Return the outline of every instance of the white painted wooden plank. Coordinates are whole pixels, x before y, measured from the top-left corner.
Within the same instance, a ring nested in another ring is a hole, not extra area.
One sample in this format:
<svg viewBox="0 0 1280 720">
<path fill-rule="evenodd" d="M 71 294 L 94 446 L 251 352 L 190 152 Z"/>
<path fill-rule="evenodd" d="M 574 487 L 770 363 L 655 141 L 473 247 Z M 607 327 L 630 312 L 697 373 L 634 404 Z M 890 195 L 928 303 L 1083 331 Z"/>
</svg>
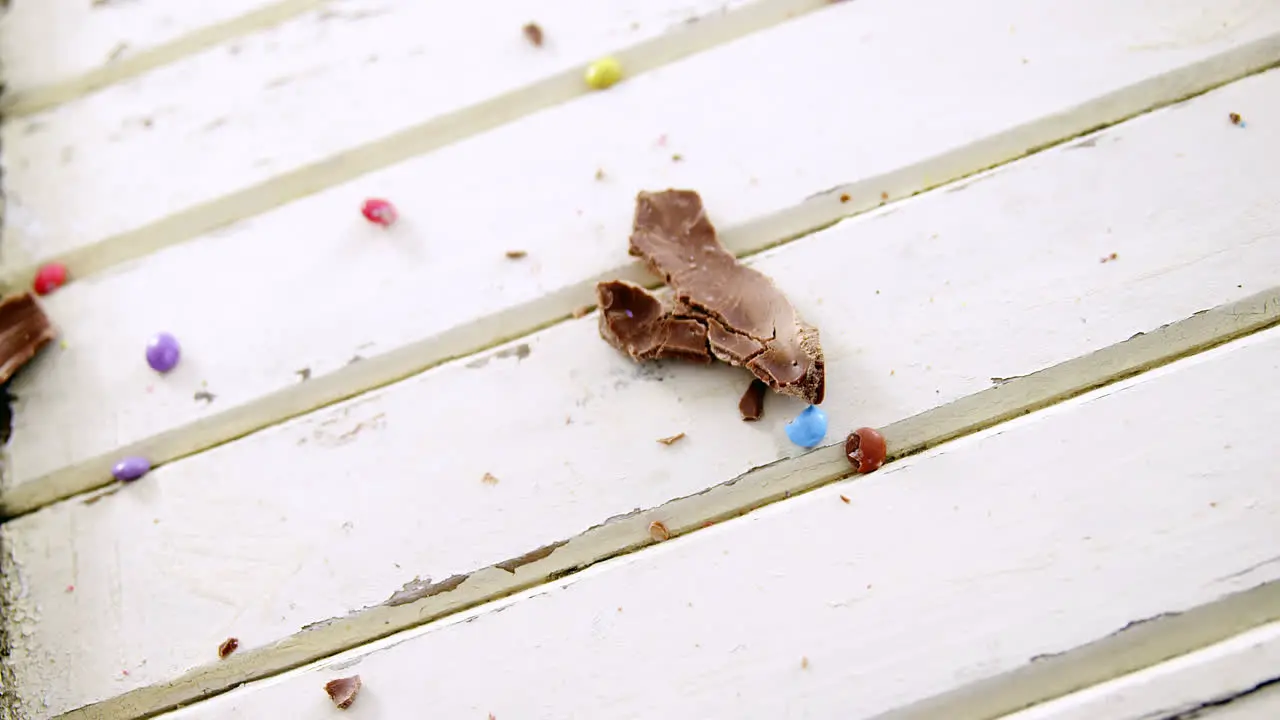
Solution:
<svg viewBox="0 0 1280 720">
<path fill-rule="evenodd" d="M 8 113 L 22 109 L 34 96 L 49 95 L 50 86 L 71 85 L 61 92 L 70 92 L 76 78 L 96 73 L 109 78 L 111 68 L 170 44 L 180 46 L 229 24 L 238 30 L 276 21 L 320 4 L 320 0 L 221 0 L 215 3 L 198 0 L 40 0 L 8 3 L 0 23 L 0 58 L 5 74 L 5 106 Z"/>
<path fill-rule="evenodd" d="M 414 574 L 442 580 L 571 536 L 609 516 L 690 494 L 795 451 L 780 430 L 799 405 L 772 397 L 764 422 L 739 423 L 735 406 L 746 376 L 729 368 L 636 367 L 598 340 L 593 317 L 550 328 L 504 351 L 454 364 L 161 468 L 142 482 L 88 505 L 76 499 L 4 525 L 29 592 L 12 630 L 23 689 L 59 710 L 167 679 L 212 660 L 212 647 L 234 634 L 247 652 L 287 637 L 299 627 L 379 602 Z M 1280 283 L 1280 247 L 1273 181 L 1265 174 L 1266 152 L 1221 118 L 1234 99 L 1274 96 L 1279 74 L 1243 82 L 1186 105 L 1145 116 L 1086 140 L 1014 163 L 955 192 L 935 192 L 845 223 L 755 259 L 824 331 L 833 440 L 843 428 L 890 423 L 990 386 L 990 377 L 1027 373 Z M 853 261 L 875 270 L 872 282 L 848 283 Z M 689 437 L 669 448 L 652 441 L 683 430 Z M 480 481 L 486 472 L 500 479 L 493 487 Z"/>
<path fill-rule="evenodd" d="M 130 451 L 164 462 L 412 372 L 554 319 L 592 297 L 589 279 L 627 265 L 625 243 L 635 190 L 675 185 L 699 188 L 728 241 L 740 250 L 765 245 L 843 213 L 839 191 L 792 206 L 813 190 L 854 179 L 852 204 L 877 203 L 882 188 L 899 195 L 1023 152 L 1022 144 L 967 154 L 990 137 L 1018 137 L 1029 122 L 1055 138 L 1093 125 L 1110 110 L 1067 111 L 1118 85 L 1172 70 L 1192 58 L 1183 50 L 1137 52 L 1126 48 L 1152 31 L 1149 17 L 1074 2 L 1047 16 L 1016 2 L 1001 8 L 1018 32 L 976 17 L 972 33 L 942 20 L 922 33 L 909 3 L 863 0 L 838 9 L 848 14 L 807 18 L 643 77 L 601 96 L 574 103 L 281 208 L 229 231 L 163 252 L 119 272 L 72 284 L 51 298 L 47 309 L 65 332 L 69 349 L 46 354 L 16 389 L 24 404 L 10 449 L 6 509 L 20 511 L 101 483 L 118 454 Z M 1194 104 L 1194 117 L 1218 148 L 1237 151 L 1258 172 L 1240 183 L 1260 191 L 1272 181 L 1256 145 L 1271 141 L 1264 124 L 1280 112 L 1274 93 L 1251 92 L 1247 83 Z M 187 348 L 187 363 L 173 376 L 157 383 L 140 360 L 139 344 L 162 327 L 179 335 Z M 831 94 L 824 79 L 807 72 L 837 47 L 848 48 L 847 66 L 874 68 L 871 82 L 854 94 Z M 769 58 L 754 84 L 726 91 L 720 104 L 678 118 L 665 108 L 683 107 L 754 58 Z M 363 197 L 383 194 L 400 203 L 405 222 L 389 235 L 366 224 L 355 210 Z M 938 47 L 954 47 L 955 62 L 907 64 L 905 57 L 931 58 Z M 1046 54 L 1025 66 L 1016 59 L 1027 43 Z M 867 43 L 847 44 L 836 38 L 870 27 Z M 1243 131 L 1225 120 L 1233 110 L 1254 119 Z M 514 263 L 502 254 L 510 248 L 526 249 L 530 257 Z M 1200 159 L 1207 172 L 1221 167 L 1210 153 Z M 205 389 L 218 397 L 211 405 L 192 397 Z M 310 369 L 313 382 L 299 386 L 297 370 Z M 902 99 L 901 86 L 922 89 Z M 355 354 L 370 360 L 349 368 Z M 973 42 L 988 53 L 967 52 Z"/>
<path fill-rule="evenodd" d="M 1135 621 L 1187 610 L 1280 577 L 1280 564 L 1270 561 L 1280 540 L 1280 487 L 1274 481 L 1273 423 L 1280 422 L 1280 385 L 1258 382 L 1280 370 L 1280 330 L 1271 330 L 905 461 L 855 482 L 840 483 L 601 566 L 510 603 L 477 611 L 473 622 L 450 622 L 401 636 L 373 651 L 337 657 L 312 668 L 238 690 L 165 716 L 176 719 L 304 716 L 325 711 L 324 681 L 358 672 L 365 682 L 363 717 L 397 717 L 426 708 L 439 717 L 649 717 L 682 718 L 870 717 L 940 691 L 958 687 L 1103 637 Z"/>
<path fill-rule="evenodd" d="M 1203 705 L 1242 694 L 1259 685 L 1280 677 L 1280 622 L 1255 629 L 1211 646 L 1015 714 L 1006 716 L 1005 720 L 1144 720 L 1172 718 Z"/>
<path fill-rule="evenodd" d="M 391 148 L 370 148 L 367 144 L 500 95 L 526 89 L 555 100 L 587 92 L 580 69 L 600 55 L 650 40 L 700 17 L 720 21 L 727 10 L 750 4 L 747 0 L 571 0 L 456 2 L 445 0 L 334 0 L 293 20 L 180 59 L 137 78 L 3 126 L 5 180 L 13 217 L 5 227 L 4 270 L 143 228 L 174 213 L 253 186 L 272 177 L 316 162 L 322 165 L 283 193 L 292 197 L 324 187 L 323 173 L 359 163 L 350 151 L 388 155 L 380 167 L 410 151 L 414 142 L 399 141 Z M 776 8 L 776 15 L 823 6 L 823 0 L 763 0 L 754 4 Z M 545 45 L 534 48 L 521 30 L 532 19 L 544 26 Z M 521 114 L 518 102 L 487 111 L 508 120 Z M 456 124 L 493 125 L 490 117 L 458 117 Z M 663 49 L 653 48 L 646 61 L 662 60 Z"/>
</svg>

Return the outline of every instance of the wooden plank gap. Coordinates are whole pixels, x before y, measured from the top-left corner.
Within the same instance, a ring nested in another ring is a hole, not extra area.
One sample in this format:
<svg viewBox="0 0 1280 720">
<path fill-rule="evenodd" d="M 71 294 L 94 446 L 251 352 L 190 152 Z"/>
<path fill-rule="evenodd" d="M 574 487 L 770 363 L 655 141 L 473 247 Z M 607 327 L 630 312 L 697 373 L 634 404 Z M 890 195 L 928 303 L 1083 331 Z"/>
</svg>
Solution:
<svg viewBox="0 0 1280 720">
<path fill-rule="evenodd" d="M 275 26 L 327 4 L 328 0 L 281 0 L 275 3 L 217 24 L 210 25 L 171 41 L 134 54 L 128 54 L 79 76 L 45 86 L 12 92 L 0 97 L 0 113 L 8 119 L 28 116 L 67 102 L 114 84 L 133 78 L 187 56 L 200 53 L 243 35 Z"/>
</svg>

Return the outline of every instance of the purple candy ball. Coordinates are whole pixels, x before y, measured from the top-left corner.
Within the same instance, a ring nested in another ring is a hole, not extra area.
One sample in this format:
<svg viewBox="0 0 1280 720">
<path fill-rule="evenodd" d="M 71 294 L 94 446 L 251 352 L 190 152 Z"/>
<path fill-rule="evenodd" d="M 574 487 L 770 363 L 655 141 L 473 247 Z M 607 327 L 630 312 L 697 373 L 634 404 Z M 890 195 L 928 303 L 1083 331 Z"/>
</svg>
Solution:
<svg viewBox="0 0 1280 720">
<path fill-rule="evenodd" d="M 162 373 L 166 373 L 173 369 L 178 363 L 181 353 L 179 344 L 174 336 L 166 332 L 161 332 L 154 336 L 148 343 L 146 349 L 146 359 L 151 368 Z"/>
<path fill-rule="evenodd" d="M 152 468 L 147 458 L 134 456 L 122 459 L 113 466 L 112 473 L 117 480 L 126 481 L 131 481 L 139 479 Z"/>
</svg>

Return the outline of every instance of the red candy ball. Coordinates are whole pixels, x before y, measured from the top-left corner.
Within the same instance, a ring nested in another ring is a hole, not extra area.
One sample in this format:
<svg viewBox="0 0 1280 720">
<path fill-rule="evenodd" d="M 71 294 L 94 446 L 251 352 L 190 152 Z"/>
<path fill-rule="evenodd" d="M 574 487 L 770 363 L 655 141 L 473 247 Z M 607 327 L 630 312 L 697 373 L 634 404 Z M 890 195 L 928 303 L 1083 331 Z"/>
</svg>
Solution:
<svg viewBox="0 0 1280 720">
<path fill-rule="evenodd" d="M 392 204 L 386 200 L 374 198 L 365 201 L 361 212 L 368 221 L 386 227 L 392 225 L 396 220 L 398 216 L 397 212 Z"/>
<path fill-rule="evenodd" d="M 43 296 L 48 294 L 59 288 L 66 283 L 68 275 L 66 266 L 56 262 L 43 265 L 38 269 L 33 282 L 33 288 L 36 294 Z"/>
<path fill-rule="evenodd" d="M 879 468 L 886 458 L 887 452 L 887 446 L 884 436 L 874 428 L 864 427 L 853 432 L 847 437 L 845 448 L 846 456 L 856 473 L 869 473 Z"/>
</svg>

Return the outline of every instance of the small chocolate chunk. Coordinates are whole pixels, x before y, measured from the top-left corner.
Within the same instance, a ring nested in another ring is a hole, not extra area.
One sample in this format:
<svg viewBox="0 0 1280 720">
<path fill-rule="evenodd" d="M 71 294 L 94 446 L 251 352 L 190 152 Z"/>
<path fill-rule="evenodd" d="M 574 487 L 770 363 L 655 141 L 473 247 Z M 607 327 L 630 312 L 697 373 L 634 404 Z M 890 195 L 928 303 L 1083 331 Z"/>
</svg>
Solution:
<svg viewBox="0 0 1280 720">
<path fill-rule="evenodd" d="M 739 410 L 744 421 L 755 421 L 761 419 L 763 412 L 767 385 L 759 379 L 753 379 L 740 401 Z"/>
<path fill-rule="evenodd" d="M 226 658 L 237 650 L 239 645 L 239 641 L 237 638 L 231 637 L 222 642 L 218 648 L 218 656 L 221 660 Z"/>
<path fill-rule="evenodd" d="M 542 47 L 544 40 L 544 34 L 542 29 L 536 22 L 530 22 L 523 26 L 522 30 L 527 40 L 536 47 Z"/>
<path fill-rule="evenodd" d="M 43 347 L 57 336 L 49 321 L 32 294 L 28 292 L 4 298 L 0 303 L 0 383 L 5 382 Z"/>
<path fill-rule="evenodd" d="M 721 360 L 746 368 L 778 392 L 799 397 L 812 404 L 820 404 L 824 396 L 824 362 L 817 329 L 803 322 L 787 299 L 765 275 L 743 265 L 720 244 L 696 191 L 669 190 L 656 193 L 639 193 L 629 252 L 644 259 L 649 267 L 673 288 L 678 314 L 706 320 L 711 350 Z"/>
<path fill-rule="evenodd" d="M 335 679 L 325 684 L 324 689 L 337 708 L 345 710 L 350 707 L 361 687 L 361 679 L 359 675 Z"/>
</svg>

